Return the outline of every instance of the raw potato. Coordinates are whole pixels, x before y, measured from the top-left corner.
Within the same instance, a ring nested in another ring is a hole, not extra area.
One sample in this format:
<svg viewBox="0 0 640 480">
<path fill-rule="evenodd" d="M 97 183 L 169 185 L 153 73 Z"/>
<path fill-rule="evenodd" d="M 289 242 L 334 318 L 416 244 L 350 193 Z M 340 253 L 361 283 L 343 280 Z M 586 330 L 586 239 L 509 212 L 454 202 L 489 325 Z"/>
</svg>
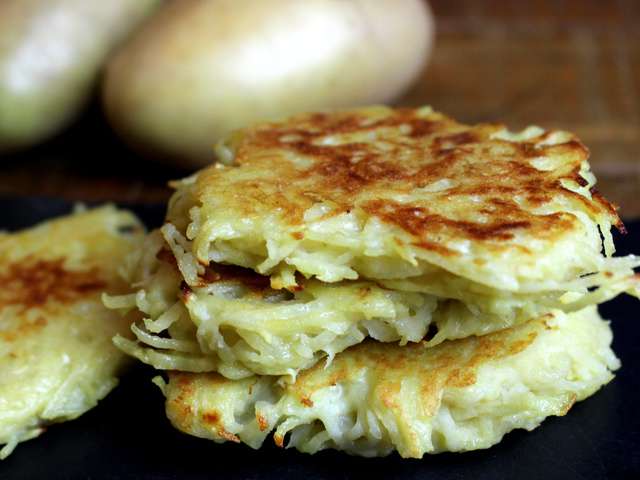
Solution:
<svg viewBox="0 0 640 480">
<path fill-rule="evenodd" d="M 159 5 L 160 0 L 0 0 L 0 152 L 27 147 L 57 133 L 68 124 L 86 103 L 100 69 L 112 48 Z"/>
<path fill-rule="evenodd" d="M 106 111 L 114 127 L 134 145 L 185 166 L 200 166 L 211 162 L 213 142 L 229 131 L 260 119 L 277 117 L 295 112 L 343 107 L 389 101 L 403 91 L 423 69 L 432 43 L 433 21 L 426 3 L 421 0 L 174 0 L 163 7 L 108 63 L 103 93 Z"/>
</svg>

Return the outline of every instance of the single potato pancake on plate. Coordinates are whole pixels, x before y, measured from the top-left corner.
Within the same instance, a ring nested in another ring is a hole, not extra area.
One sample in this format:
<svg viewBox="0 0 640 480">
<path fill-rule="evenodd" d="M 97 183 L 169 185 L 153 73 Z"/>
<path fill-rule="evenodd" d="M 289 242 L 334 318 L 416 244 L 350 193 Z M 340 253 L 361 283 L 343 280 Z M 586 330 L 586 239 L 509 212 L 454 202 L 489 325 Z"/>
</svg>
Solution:
<svg viewBox="0 0 640 480">
<path fill-rule="evenodd" d="M 7 444 L 0 452 L 0 458 L 7 457 L 18 443 L 40 435 L 49 424 L 76 418 L 97 404 L 117 384 L 117 376 L 128 361 L 126 356 L 113 345 L 111 339 L 115 334 L 128 332 L 131 320 L 105 308 L 101 301 L 102 292 L 122 293 L 125 286 L 118 273 L 118 269 L 125 256 L 140 245 L 145 230 L 133 214 L 107 206 L 55 219 L 16 233 L 0 234 L 0 377 L 0 444 Z"/>
<path fill-rule="evenodd" d="M 487 335 L 446 342 L 431 348 L 416 343 L 403 346 L 367 341 L 338 354 L 328 368 L 321 363 L 301 373 L 292 384 L 270 376 L 254 376 L 240 380 L 229 380 L 215 373 L 168 372 L 168 384 L 156 378 L 166 397 L 166 412 L 173 425 L 181 431 L 217 442 L 243 442 L 257 449 L 272 431 L 276 445 L 293 447 L 310 454 L 329 447 L 362 456 L 381 456 L 397 450 L 402 457 L 420 458 L 426 453 L 483 449 L 498 443 L 507 432 L 519 428 L 533 430 L 548 416 L 566 414 L 573 404 L 591 395 L 611 380 L 620 363 L 610 348 L 612 336 L 608 323 L 600 318 L 594 306 L 568 315 L 558 311 L 516 327 Z"/>
</svg>

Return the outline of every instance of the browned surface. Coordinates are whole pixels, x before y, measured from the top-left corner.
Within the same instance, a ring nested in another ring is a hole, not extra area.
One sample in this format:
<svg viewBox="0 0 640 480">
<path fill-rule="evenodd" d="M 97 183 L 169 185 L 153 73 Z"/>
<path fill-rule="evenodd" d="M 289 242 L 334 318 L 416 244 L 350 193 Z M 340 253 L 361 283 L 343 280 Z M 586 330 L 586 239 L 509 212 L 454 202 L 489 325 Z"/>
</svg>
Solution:
<svg viewBox="0 0 640 480">
<path fill-rule="evenodd" d="M 316 392 L 330 386 L 346 386 L 366 380 L 372 390 L 366 401 L 374 408 L 377 403 L 385 405 L 398 420 L 409 426 L 413 421 L 402 408 L 407 403 L 400 400 L 401 383 L 405 378 L 411 383 L 415 382 L 420 395 L 416 405 L 422 415 L 433 417 L 440 407 L 444 392 L 451 389 L 470 387 L 476 383 L 478 370 L 483 366 L 523 352 L 548 328 L 544 320 L 538 320 L 510 329 L 479 337 L 473 337 L 447 342 L 432 348 L 426 348 L 423 344 L 411 343 L 401 348 L 394 344 L 369 341 L 353 347 L 335 357 L 329 365 L 319 362 L 312 367 L 299 373 L 294 383 L 277 387 L 274 380 L 272 386 L 278 397 L 287 395 L 308 409 L 314 406 L 312 398 Z M 169 383 L 165 393 L 167 397 L 166 407 L 167 415 L 176 427 L 191 435 L 205 429 L 213 438 L 217 437 L 237 442 L 239 438 L 226 430 L 225 420 L 220 413 L 207 404 L 207 392 L 233 384 L 234 380 L 227 379 L 216 373 L 191 373 L 171 371 L 169 375 Z M 262 431 L 269 429 L 269 423 L 256 408 L 256 423 Z M 274 434 L 274 442 L 281 447 L 285 444 L 283 436 Z M 414 443 L 408 447 L 416 449 L 413 455 L 419 457 L 423 454 Z M 558 335 L 557 327 L 550 327 Z"/>
<path fill-rule="evenodd" d="M 100 275 L 96 269 L 85 271 L 71 271 L 64 267 L 64 259 L 46 260 L 35 260 L 27 258 L 9 265 L 4 272 L 0 273 L 0 283 L 2 287 L 0 291 L 0 308 L 10 305 L 17 305 L 26 310 L 35 307 L 41 307 L 50 302 L 66 303 L 86 296 L 90 293 L 100 291 L 106 287 L 106 282 L 101 279 Z"/>
<path fill-rule="evenodd" d="M 432 61 L 415 87 L 397 103 L 411 106 L 428 103 L 464 122 L 501 121 L 516 129 L 532 123 L 548 128 L 560 128 L 574 131 L 591 150 L 591 162 L 600 181 L 599 187 L 608 198 L 621 205 L 623 218 L 640 217 L 640 27 L 640 2 L 629 0 L 606 2 L 595 0 L 525 0 L 517 2 L 466 0 L 432 1 L 437 18 L 438 33 Z M 166 200 L 170 192 L 164 182 L 184 174 L 153 163 L 143 163 L 121 146 L 106 132 L 97 112 L 93 112 L 88 126 L 87 121 L 56 142 L 3 163 L 0 167 L 0 193 L 62 196 L 73 199 L 154 202 Z M 85 143 L 85 147 L 68 147 L 79 138 Z"/>
<path fill-rule="evenodd" d="M 424 415 L 433 416 L 439 407 L 442 390 L 446 388 L 463 388 L 476 384 L 476 373 L 479 367 L 490 361 L 498 361 L 503 358 L 520 353 L 535 341 L 539 333 L 544 327 L 544 321 L 533 321 L 511 330 L 505 330 L 488 335 L 446 342 L 433 348 L 426 348 L 421 344 L 411 343 L 399 349 L 397 345 L 374 342 L 365 342 L 350 348 L 346 354 L 337 355 L 328 367 L 321 362 L 299 374 L 295 383 L 287 387 L 290 392 L 304 404 L 317 390 L 357 378 L 362 368 L 371 371 L 370 377 L 376 379 L 375 394 L 388 408 L 396 408 L 399 404 L 397 397 L 400 392 L 400 379 L 409 374 L 420 380 Z"/>
<path fill-rule="evenodd" d="M 257 274 L 252 269 L 240 267 L 233 265 L 215 264 L 211 263 L 205 270 L 203 281 L 207 284 L 219 282 L 234 282 L 239 283 L 253 291 L 262 291 L 270 288 L 270 282 L 269 277 Z"/>
<path fill-rule="evenodd" d="M 591 149 L 590 161 L 599 180 L 599 189 L 611 200 L 621 205 L 623 218 L 640 217 L 640 27 L 640 2 L 633 0 L 610 2 L 595 0 L 555 0 L 497 1 L 454 0 L 432 2 L 438 24 L 437 44 L 431 62 L 421 81 L 400 103 L 410 105 L 428 103 L 464 122 L 499 120 L 516 129 L 532 123 L 548 128 L 560 128 L 572 131 Z"/>
<path fill-rule="evenodd" d="M 569 212 L 582 211 L 594 221 L 618 223 L 614 209 L 597 195 L 590 199 L 565 185 L 589 185 L 581 175 L 588 152 L 580 142 L 569 134 L 551 131 L 540 133 L 524 141 L 509 141 L 493 137 L 503 128 L 496 124 L 463 125 L 439 113 L 403 108 L 398 109 L 376 108 L 325 114 L 301 115 L 282 122 L 267 123 L 247 129 L 232 140 L 233 165 L 213 165 L 198 173 L 193 188 L 196 198 L 204 205 L 221 205 L 235 215 L 251 218 L 275 215 L 279 222 L 295 227 L 305 224 L 304 213 L 318 202 L 333 206 L 330 215 L 346 212 L 365 213 L 398 227 L 409 236 L 413 245 L 447 256 L 457 255 L 447 245 L 461 239 L 470 240 L 494 251 L 517 248 L 516 235 L 550 243 L 572 231 L 581 231 L 582 227 Z M 532 162 L 543 157 L 551 162 L 543 169 L 535 168 Z M 450 184 L 432 188 L 444 179 Z"/>
<path fill-rule="evenodd" d="M 200 276 L 201 281 L 204 285 L 219 282 L 231 282 L 240 283 L 252 290 L 257 291 L 261 291 L 270 288 L 270 284 L 269 277 L 258 274 L 253 270 L 235 265 L 229 265 L 210 262 L 205 268 L 204 274 Z M 160 260 L 171 265 L 174 270 L 178 270 L 177 261 L 170 249 L 164 248 L 157 253 L 156 257 Z M 189 296 L 191 292 L 191 288 L 183 281 L 181 287 L 185 298 Z"/>
</svg>

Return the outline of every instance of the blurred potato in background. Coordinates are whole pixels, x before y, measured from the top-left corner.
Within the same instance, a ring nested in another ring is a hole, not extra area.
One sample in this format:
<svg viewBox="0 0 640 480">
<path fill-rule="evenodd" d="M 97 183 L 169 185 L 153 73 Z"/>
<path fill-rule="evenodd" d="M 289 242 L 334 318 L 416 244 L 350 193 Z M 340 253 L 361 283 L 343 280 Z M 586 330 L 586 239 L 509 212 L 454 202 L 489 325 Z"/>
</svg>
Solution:
<svg viewBox="0 0 640 480">
<path fill-rule="evenodd" d="M 278 117 L 296 112 L 389 102 L 403 92 L 420 74 L 430 53 L 433 39 L 433 19 L 426 2 L 419 0 L 173 0 L 168 2 L 109 60 L 103 84 L 103 102 L 108 119 L 119 134 L 137 149 L 179 166 L 195 167 L 211 163 L 214 141 L 231 130 L 262 119 Z"/>
<path fill-rule="evenodd" d="M 0 153 L 26 148 L 47 139 L 60 131 L 75 119 L 93 93 L 96 80 L 109 52 L 160 4 L 159 0 L 0 0 Z"/>
</svg>

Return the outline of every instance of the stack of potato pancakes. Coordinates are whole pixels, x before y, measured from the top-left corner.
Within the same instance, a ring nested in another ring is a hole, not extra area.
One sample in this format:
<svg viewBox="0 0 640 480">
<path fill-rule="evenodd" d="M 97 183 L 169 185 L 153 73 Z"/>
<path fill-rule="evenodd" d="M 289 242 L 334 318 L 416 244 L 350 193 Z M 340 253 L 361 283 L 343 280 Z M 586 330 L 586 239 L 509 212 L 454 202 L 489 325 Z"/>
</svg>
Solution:
<svg viewBox="0 0 640 480">
<path fill-rule="evenodd" d="M 497 124 L 466 126 L 431 110 L 376 107 L 335 113 L 302 115 L 279 122 L 264 123 L 233 134 L 216 147 L 217 163 L 176 184 L 163 227 L 150 234 L 143 249 L 125 266 L 132 294 L 104 298 L 108 307 L 141 312 L 132 328 L 137 340 L 115 337 L 119 348 L 168 374 L 168 381 L 157 379 L 167 399 L 167 415 L 179 430 L 216 441 L 243 442 L 257 449 L 271 433 L 276 443 L 312 453 L 328 447 L 366 456 L 380 456 L 396 450 L 404 457 L 420 457 L 425 453 L 487 448 L 515 428 L 534 429 L 548 415 L 564 415 L 577 400 L 583 400 L 611 380 L 619 362 L 610 348 L 611 328 L 599 316 L 595 305 L 624 292 L 640 295 L 639 280 L 632 270 L 640 264 L 636 257 L 615 258 L 610 229 L 624 230 L 613 206 L 595 191 L 586 148 L 570 133 L 530 127 L 516 134 Z"/>
</svg>

